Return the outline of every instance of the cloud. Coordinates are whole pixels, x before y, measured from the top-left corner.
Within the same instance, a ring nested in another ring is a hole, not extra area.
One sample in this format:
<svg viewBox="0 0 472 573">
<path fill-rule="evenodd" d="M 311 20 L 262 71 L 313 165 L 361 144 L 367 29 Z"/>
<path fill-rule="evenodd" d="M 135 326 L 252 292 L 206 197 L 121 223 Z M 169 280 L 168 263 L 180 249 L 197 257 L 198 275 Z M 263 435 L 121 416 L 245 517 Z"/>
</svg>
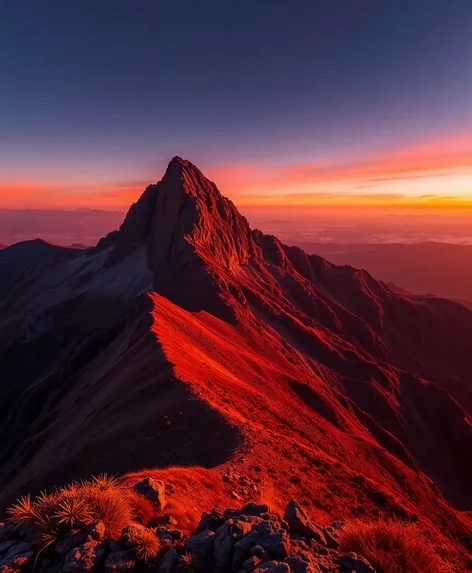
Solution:
<svg viewBox="0 0 472 573">
<path fill-rule="evenodd" d="M 295 198 L 295 193 L 283 195 L 279 194 L 289 188 L 293 189 L 307 186 L 332 184 L 341 185 L 355 185 L 358 191 L 397 181 L 411 181 L 421 179 L 450 177 L 454 175 L 472 174 L 472 134 L 459 134 L 412 146 L 407 146 L 387 153 L 375 155 L 351 162 L 335 160 L 320 162 L 269 166 L 244 166 L 240 165 L 214 171 L 215 182 L 236 197 L 251 199 L 255 193 L 282 196 Z M 313 193 L 313 198 L 323 198 L 323 193 Z"/>
</svg>

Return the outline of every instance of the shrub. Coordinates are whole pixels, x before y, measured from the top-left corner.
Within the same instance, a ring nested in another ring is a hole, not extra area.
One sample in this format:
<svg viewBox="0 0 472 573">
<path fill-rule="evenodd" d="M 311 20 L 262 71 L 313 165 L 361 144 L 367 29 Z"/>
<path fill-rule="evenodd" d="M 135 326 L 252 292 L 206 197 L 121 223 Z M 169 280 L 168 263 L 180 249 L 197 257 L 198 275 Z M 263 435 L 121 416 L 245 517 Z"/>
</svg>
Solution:
<svg viewBox="0 0 472 573">
<path fill-rule="evenodd" d="M 160 540 L 157 536 L 155 530 L 144 528 L 140 528 L 135 535 L 133 539 L 134 543 L 133 550 L 137 560 L 146 563 L 151 560 L 156 558 L 161 548 L 161 544 Z"/>
<path fill-rule="evenodd" d="M 43 493 L 34 500 L 29 496 L 21 497 L 8 511 L 10 523 L 18 528 L 35 544 L 42 549 L 53 543 L 60 537 L 70 531 L 81 529 L 99 521 L 103 522 L 106 528 L 106 534 L 109 539 L 118 539 L 124 527 L 133 520 L 134 515 L 132 499 L 128 491 L 120 486 L 116 479 L 103 475 L 79 483 L 75 483 L 59 489 L 51 494 Z"/>
<path fill-rule="evenodd" d="M 421 532 L 416 525 L 395 520 L 386 521 L 358 521 L 347 524 L 340 533 L 340 550 L 347 552 L 352 551 L 366 558 L 379 573 L 425 573 L 444 573 L 445 569 L 438 557 L 432 544 Z"/>
</svg>

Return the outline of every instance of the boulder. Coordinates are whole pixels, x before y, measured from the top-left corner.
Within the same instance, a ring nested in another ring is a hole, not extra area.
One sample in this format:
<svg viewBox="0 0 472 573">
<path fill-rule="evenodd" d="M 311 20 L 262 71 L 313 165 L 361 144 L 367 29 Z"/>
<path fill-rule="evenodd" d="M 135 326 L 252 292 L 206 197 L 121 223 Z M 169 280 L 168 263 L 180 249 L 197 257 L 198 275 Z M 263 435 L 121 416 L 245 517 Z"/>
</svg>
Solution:
<svg viewBox="0 0 472 573">
<path fill-rule="evenodd" d="M 248 560 L 251 556 L 250 549 L 258 543 L 260 536 L 256 530 L 252 530 L 244 536 L 234 544 L 232 563 L 233 571 L 238 571 L 246 560 Z"/>
<path fill-rule="evenodd" d="M 352 553 L 345 554 L 339 557 L 338 561 L 340 568 L 340 573 L 376 573 L 376 571 L 370 564 L 367 560 L 360 556 L 355 553 L 351 552 Z"/>
<path fill-rule="evenodd" d="M 288 524 L 293 533 L 297 533 L 309 539 L 313 539 L 323 546 L 327 547 L 327 541 L 322 529 L 312 522 L 308 516 L 295 500 L 291 500 L 286 507 L 284 515 L 284 519 Z"/>
<path fill-rule="evenodd" d="M 290 547 L 290 539 L 287 530 L 277 521 L 271 520 L 273 521 L 263 521 L 255 525 L 254 529 L 258 532 L 259 536 L 258 544 L 264 548 L 270 555 L 273 559 L 282 560 L 288 556 Z"/>
<path fill-rule="evenodd" d="M 285 559 L 284 562 L 289 565 L 290 569 L 293 573 L 319 573 L 320 569 L 315 565 L 311 559 L 305 559 L 298 555 L 290 556 Z"/>
<path fill-rule="evenodd" d="M 107 548 L 106 544 L 95 541 L 92 540 L 72 549 L 66 554 L 64 564 L 64 573 L 87 573 L 98 570 L 105 560 L 107 553 Z"/>
<path fill-rule="evenodd" d="M 143 532 L 148 531 L 146 527 L 138 523 L 133 523 L 124 528 L 122 534 L 121 541 L 125 547 L 125 548 L 130 549 L 134 548 L 138 544 L 138 540 L 142 539 Z"/>
<path fill-rule="evenodd" d="M 200 563 L 205 564 L 209 562 L 213 555 L 215 538 L 216 536 L 214 532 L 209 530 L 207 530 L 197 533 L 188 538 L 184 546 L 185 551 L 194 557 Z"/>
<path fill-rule="evenodd" d="M 271 561 L 260 564 L 255 570 L 255 571 L 263 573 L 290 573 L 290 569 L 289 565 L 283 562 Z"/>
<path fill-rule="evenodd" d="M 107 558 L 105 564 L 105 573 L 117 573 L 134 572 L 135 561 L 134 560 L 127 551 L 118 551 L 110 554 Z"/>
<path fill-rule="evenodd" d="M 253 555 L 259 558 L 261 562 L 270 560 L 270 556 L 267 552 L 263 547 L 259 545 L 254 545 L 256 546 L 252 547 L 250 551 L 252 555 Z"/>
<path fill-rule="evenodd" d="M 333 528 L 323 528 L 322 530 L 326 540 L 327 546 L 328 548 L 333 549 L 338 549 L 339 547 L 339 535 L 335 529 Z"/>
<path fill-rule="evenodd" d="M 198 525 L 196 531 L 197 532 L 208 530 L 216 531 L 224 522 L 225 518 L 221 512 L 217 509 L 212 509 L 212 512 L 204 512 Z"/>
<path fill-rule="evenodd" d="M 16 544 L 16 541 L 12 540 L 8 540 L 10 541 L 4 541 L 0 543 L 0 556 L 3 556 L 7 551 L 11 547 Z"/>
<path fill-rule="evenodd" d="M 159 573 L 172 573 L 173 570 L 179 558 L 179 552 L 174 548 L 170 548 L 164 555 L 160 563 L 159 570 L 158 568 Z"/>
<path fill-rule="evenodd" d="M 11 570 L 15 570 L 19 569 L 28 563 L 34 555 L 33 548 L 27 543 L 23 542 L 19 542 L 9 546 L 0 560 L 0 572 L 5 573 Z"/>
<path fill-rule="evenodd" d="M 59 538 L 55 546 L 55 552 L 59 555 L 65 555 L 73 548 L 83 544 L 87 541 L 87 532 L 84 530 L 76 530 L 65 533 L 66 534 Z"/>
<path fill-rule="evenodd" d="M 166 490 L 165 485 L 162 481 L 153 479 L 150 476 L 138 481 L 134 484 L 134 491 L 140 495 L 145 497 L 156 504 L 157 508 L 159 511 L 163 510 L 166 504 Z"/>
<path fill-rule="evenodd" d="M 262 515 L 269 513 L 269 507 L 265 504 L 249 503 L 244 505 L 240 511 L 240 514 L 243 515 L 255 516 L 259 517 Z"/>
<path fill-rule="evenodd" d="M 243 563 L 242 568 L 244 570 L 250 572 L 254 571 L 261 562 L 259 558 L 254 555 L 253 555 Z"/>
<path fill-rule="evenodd" d="M 87 532 L 87 540 L 103 541 L 105 537 L 106 533 L 106 527 L 104 523 L 99 521 L 94 523 L 88 527 Z"/>
<path fill-rule="evenodd" d="M 214 545 L 215 563 L 218 570 L 225 570 L 230 568 L 234 544 L 251 530 L 253 524 L 244 516 L 234 518 L 230 518 L 217 530 Z"/>
<path fill-rule="evenodd" d="M 0 523 L 0 543 L 7 541 L 11 539 L 15 536 L 15 527 L 9 523 Z"/>
</svg>

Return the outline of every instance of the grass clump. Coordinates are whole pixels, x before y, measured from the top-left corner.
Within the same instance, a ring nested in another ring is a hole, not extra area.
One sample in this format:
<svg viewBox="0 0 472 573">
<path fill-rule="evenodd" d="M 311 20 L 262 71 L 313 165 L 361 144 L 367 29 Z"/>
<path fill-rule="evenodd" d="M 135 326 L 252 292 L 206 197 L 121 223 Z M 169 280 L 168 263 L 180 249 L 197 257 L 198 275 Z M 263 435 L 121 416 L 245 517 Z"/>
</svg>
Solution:
<svg viewBox="0 0 472 573">
<path fill-rule="evenodd" d="M 385 521 L 359 521 L 348 523 L 340 533 L 340 549 L 344 552 L 355 552 L 367 559 L 378 573 L 431 573 L 444 573 L 445 569 L 436 553 L 433 545 L 421 532 L 416 525 L 395 520 Z"/>
<path fill-rule="evenodd" d="M 135 535 L 134 541 L 133 552 L 137 560 L 141 562 L 146 563 L 156 558 L 161 549 L 161 544 L 160 540 L 157 536 L 155 530 L 144 528 L 139 528 L 139 535 Z"/>
<path fill-rule="evenodd" d="M 34 500 L 29 496 L 22 497 L 8 510 L 9 522 L 22 531 L 33 544 L 42 549 L 50 545 L 69 532 L 80 530 L 96 522 L 101 522 L 105 525 L 107 538 L 115 540 L 119 538 L 124 527 L 130 523 L 134 517 L 132 500 L 127 490 L 121 487 L 116 479 L 106 475 L 102 475 L 63 487 L 52 493 L 43 493 Z"/>
</svg>

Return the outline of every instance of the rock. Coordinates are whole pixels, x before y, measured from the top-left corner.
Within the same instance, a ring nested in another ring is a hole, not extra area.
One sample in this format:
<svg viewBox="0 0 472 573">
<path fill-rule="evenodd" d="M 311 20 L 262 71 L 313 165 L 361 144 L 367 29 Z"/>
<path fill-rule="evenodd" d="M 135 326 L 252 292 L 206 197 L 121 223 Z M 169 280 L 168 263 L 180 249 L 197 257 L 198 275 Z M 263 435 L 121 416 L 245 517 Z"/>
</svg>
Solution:
<svg viewBox="0 0 472 573">
<path fill-rule="evenodd" d="M 211 512 L 204 512 L 199 523 L 197 527 L 196 532 L 207 530 L 215 531 L 224 523 L 225 519 L 223 515 L 220 511 L 213 508 Z"/>
<path fill-rule="evenodd" d="M 173 570 L 179 558 L 179 552 L 174 548 L 167 551 L 164 555 L 161 561 L 159 568 L 159 573 L 172 573 Z"/>
<path fill-rule="evenodd" d="M 270 555 L 274 559 L 283 560 L 288 556 L 290 545 L 290 539 L 287 531 L 283 528 L 282 528 L 280 523 L 276 521 L 263 521 L 256 525 L 255 529 L 259 534 L 259 545 L 263 547 Z"/>
<path fill-rule="evenodd" d="M 260 559 L 254 555 L 253 555 L 243 563 L 242 568 L 243 570 L 251 572 L 255 570 L 257 566 L 261 563 Z"/>
<path fill-rule="evenodd" d="M 266 573 L 290 573 L 290 568 L 288 564 L 275 561 L 270 561 L 261 564 L 257 567 L 255 571 Z"/>
<path fill-rule="evenodd" d="M 88 573 L 97 570 L 105 560 L 107 553 L 107 549 L 106 544 L 95 541 L 88 541 L 81 546 L 72 549 L 66 554 L 63 569 L 64 573 Z"/>
<path fill-rule="evenodd" d="M 127 551 L 118 551 L 110 554 L 106 560 L 105 565 L 105 573 L 121 573 L 130 572 L 130 573 L 134 571 L 135 562 L 134 560 Z"/>
<path fill-rule="evenodd" d="M 321 528 L 320 528 L 312 522 L 304 511 L 295 500 L 291 500 L 286 507 L 284 515 L 284 519 L 288 524 L 291 530 L 292 531 L 310 539 L 313 539 L 322 545 L 327 547 L 327 542 L 324 534 Z"/>
<path fill-rule="evenodd" d="M 181 530 L 176 530 L 170 529 L 166 532 L 175 540 L 180 540 L 183 538 L 183 534 Z"/>
<path fill-rule="evenodd" d="M 252 555 L 253 555 L 259 558 L 261 562 L 270 560 L 270 556 L 267 552 L 262 546 L 258 545 L 252 547 L 250 551 Z"/>
<path fill-rule="evenodd" d="M 304 560 L 299 554 L 294 556 L 290 556 L 285 559 L 284 562 L 289 565 L 290 569 L 293 573 L 319 573 L 319 568 L 314 565 L 311 559 Z"/>
<path fill-rule="evenodd" d="M 251 530 L 252 524 L 243 516 L 234 518 L 230 518 L 217 530 L 216 534 L 214 547 L 215 557 L 215 563 L 218 570 L 224 570 L 230 568 L 233 548 L 234 544 Z"/>
<path fill-rule="evenodd" d="M 0 543 L 11 540 L 15 535 L 15 527 L 9 523 L 0 523 Z"/>
<path fill-rule="evenodd" d="M 232 565 L 234 572 L 240 569 L 245 561 L 250 558 L 250 550 L 253 546 L 257 544 L 260 536 L 256 530 L 252 530 L 234 544 L 234 550 L 232 561 Z"/>
<path fill-rule="evenodd" d="M 195 534 L 188 538 L 184 546 L 185 551 L 197 559 L 197 561 L 203 564 L 207 563 L 211 560 L 213 553 L 216 534 L 211 530 L 206 530 Z"/>
<path fill-rule="evenodd" d="M 326 540 L 327 546 L 330 549 L 338 549 L 339 545 L 338 535 L 336 531 L 334 529 L 330 528 L 323 528 L 322 530 Z"/>
<path fill-rule="evenodd" d="M 19 542 L 10 545 L 0 560 L 0 572 L 5 573 L 10 570 L 14 570 L 19 569 L 31 560 L 34 554 L 32 547 L 27 542 Z"/>
<path fill-rule="evenodd" d="M 2 555 L 3 556 L 9 548 L 16 544 L 17 543 L 13 540 L 9 540 L 11 541 L 5 541 L 1 543 L 0 544 L 0 555 Z"/>
<path fill-rule="evenodd" d="M 138 544 L 138 540 L 142 538 L 144 531 L 145 533 L 148 529 L 142 525 L 137 523 L 133 523 L 124 528 L 122 534 L 121 540 L 125 547 L 125 548 L 130 549 L 134 548 Z"/>
<path fill-rule="evenodd" d="M 145 497 L 156 504 L 159 511 L 163 510 L 166 504 L 165 484 L 159 480 L 155 480 L 151 477 L 147 477 L 134 483 L 134 491 L 140 495 Z"/>
<path fill-rule="evenodd" d="M 87 540 L 102 541 L 105 537 L 106 531 L 106 527 L 104 523 L 99 521 L 91 525 L 87 530 Z"/>
<path fill-rule="evenodd" d="M 359 556 L 355 553 L 351 552 L 351 553 L 346 554 L 339 557 L 338 562 L 340 566 L 340 573 L 376 573 L 375 569 L 373 568 L 367 560 Z"/>
<path fill-rule="evenodd" d="M 73 548 L 83 544 L 87 541 L 88 531 L 84 530 L 75 530 L 65 534 L 64 536 L 59 539 L 55 546 L 55 552 L 59 555 L 65 555 Z"/>
<path fill-rule="evenodd" d="M 249 503 L 244 505 L 240 512 L 241 515 L 260 516 L 269 512 L 269 507 L 265 504 Z"/>
<path fill-rule="evenodd" d="M 120 543 L 117 541 L 111 540 L 108 545 L 110 554 L 111 553 L 114 553 L 119 552 L 124 550 L 124 546 Z"/>
</svg>

